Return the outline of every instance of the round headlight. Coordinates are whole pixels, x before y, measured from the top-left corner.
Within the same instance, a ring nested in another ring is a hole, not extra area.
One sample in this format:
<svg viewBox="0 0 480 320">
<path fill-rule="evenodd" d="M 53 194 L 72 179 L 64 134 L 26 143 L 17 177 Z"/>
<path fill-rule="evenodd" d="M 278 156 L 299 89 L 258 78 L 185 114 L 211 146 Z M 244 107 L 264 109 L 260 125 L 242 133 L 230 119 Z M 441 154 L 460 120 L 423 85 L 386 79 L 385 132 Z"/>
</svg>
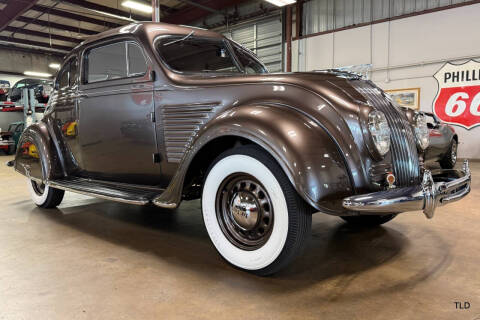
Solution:
<svg viewBox="0 0 480 320">
<path fill-rule="evenodd" d="M 383 112 L 377 111 L 373 111 L 369 113 L 368 120 L 368 128 L 371 135 L 376 148 L 379 154 L 383 156 L 389 151 L 390 147 L 390 136 L 391 132 L 386 118 Z"/>
<path fill-rule="evenodd" d="M 429 129 L 428 129 L 426 116 L 422 114 L 417 114 L 414 119 L 414 128 L 417 144 L 420 149 L 425 150 L 429 145 Z"/>
</svg>

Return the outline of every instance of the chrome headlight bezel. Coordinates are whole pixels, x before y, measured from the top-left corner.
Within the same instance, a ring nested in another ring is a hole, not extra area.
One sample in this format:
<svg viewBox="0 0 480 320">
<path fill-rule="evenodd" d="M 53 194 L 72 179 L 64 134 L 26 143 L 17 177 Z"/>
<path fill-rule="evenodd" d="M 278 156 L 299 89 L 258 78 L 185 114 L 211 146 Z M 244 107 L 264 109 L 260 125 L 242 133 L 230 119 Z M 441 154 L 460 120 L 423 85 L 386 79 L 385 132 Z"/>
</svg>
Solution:
<svg viewBox="0 0 480 320">
<path fill-rule="evenodd" d="M 369 148 L 374 150 L 374 156 L 377 158 L 382 158 L 389 152 L 391 144 L 391 131 L 388 122 L 384 113 L 377 110 L 373 110 L 368 113 L 367 127 L 371 142 L 375 148 Z"/>
<path fill-rule="evenodd" d="M 413 122 L 413 126 L 415 134 L 416 142 L 418 148 L 423 151 L 427 149 L 429 145 L 430 141 L 430 137 L 429 130 L 427 124 L 427 120 L 425 115 L 421 113 L 417 113 L 414 117 Z"/>
</svg>

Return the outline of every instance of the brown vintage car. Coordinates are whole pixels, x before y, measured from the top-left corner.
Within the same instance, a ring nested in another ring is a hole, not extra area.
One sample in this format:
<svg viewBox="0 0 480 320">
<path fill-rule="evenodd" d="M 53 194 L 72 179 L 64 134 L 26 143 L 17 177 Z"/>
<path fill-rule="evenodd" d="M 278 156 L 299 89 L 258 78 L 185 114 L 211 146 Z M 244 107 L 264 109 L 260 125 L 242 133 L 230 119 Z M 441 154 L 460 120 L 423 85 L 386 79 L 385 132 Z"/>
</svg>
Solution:
<svg viewBox="0 0 480 320">
<path fill-rule="evenodd" d="M 200 29 L 157 23 L 137 23 L 96 35 L 79 45 L 67 56 L 55 81 L 55 89 L 42 121 L 27 128 L 22 136 L 13 166 L 18 172 L 28 177 L 32 199 L 41 208 L 53 208 L 61 203 L 65 190 L 111 200 L 140 205 L 152 204 L 164 208 L 177 208 L 182 200 L 201 199 L 204 222 L 210 238 L 221 256 L 236 267 L 261 275 L 271 274 L 286 266 L 305 246 L 311 227 L 312 213 L 320 212 L 341 217 L 351 224 L 376 225 L 390 221 L 400 212 L 422 210 L 430 219 L 437 207 L 462 198 L 470 192 L 470 174 L 467 162 L 461 170 L 428 171 L 423 168 L 423 152 L 428 146 L 428 128 L 424 117 L 419 114 L 407 114 L 394 106 L 381 89 L 355 75 L 333 70 L 320 72 L 269 74 L 266 68 L 250 51 L 216 33 Z"/>
</svg>

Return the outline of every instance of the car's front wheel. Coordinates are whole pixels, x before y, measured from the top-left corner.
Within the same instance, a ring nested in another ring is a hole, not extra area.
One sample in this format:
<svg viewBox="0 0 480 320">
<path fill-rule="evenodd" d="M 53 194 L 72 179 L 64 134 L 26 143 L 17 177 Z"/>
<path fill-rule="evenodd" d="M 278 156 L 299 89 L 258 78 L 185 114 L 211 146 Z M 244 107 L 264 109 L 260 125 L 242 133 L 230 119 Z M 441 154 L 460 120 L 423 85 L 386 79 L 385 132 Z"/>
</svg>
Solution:
<svg viewBox="0 0 480 320">
<path fill-rule="evenodd" d="M 221 256 L 234 266 L 258 275 L 270 275 L 280 270 L 295 258 L 303 249 L 309 236 L 311 228 L 311 209 L 298 194 L 279 165 L 270 155 L 260 148 L 255 146 L 243 146 L 226 152 L 219 156 L 209 170 L 204 184 L 202 196 L 202 209 L 205 225 L 211 240 Z"/>
<path fill-rule="evenodd" d="M 32 200 L 38 207 L 43 208 L 54 208 L 58 206 L 62 202 L 64 195 L 64 191 L 58 189 L 52 188 L 42 183 L 31 180 L 28 180 L 27 185 L 31 195 Z"/>
</svg>

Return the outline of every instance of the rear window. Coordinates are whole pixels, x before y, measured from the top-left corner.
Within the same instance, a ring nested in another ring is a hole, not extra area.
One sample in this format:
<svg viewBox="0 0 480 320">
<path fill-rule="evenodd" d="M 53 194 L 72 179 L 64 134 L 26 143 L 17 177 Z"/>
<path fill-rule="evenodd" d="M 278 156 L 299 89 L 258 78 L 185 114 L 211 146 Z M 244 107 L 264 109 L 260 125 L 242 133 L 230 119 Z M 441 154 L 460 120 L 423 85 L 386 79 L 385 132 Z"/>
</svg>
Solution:
<svg viewBox="0 0 480 320">
<path fill-rule="evenodd" d="M 222 39 L 214 39 L 179 36 L 169 36 L 158 39 L 157 49 L 160 55 L 168 67 L 178 72 L 197 73 L 209 72 L 222 73 L 236 73 L 241 72 L 235 63 L 225 43 Z"/>
</svg>

